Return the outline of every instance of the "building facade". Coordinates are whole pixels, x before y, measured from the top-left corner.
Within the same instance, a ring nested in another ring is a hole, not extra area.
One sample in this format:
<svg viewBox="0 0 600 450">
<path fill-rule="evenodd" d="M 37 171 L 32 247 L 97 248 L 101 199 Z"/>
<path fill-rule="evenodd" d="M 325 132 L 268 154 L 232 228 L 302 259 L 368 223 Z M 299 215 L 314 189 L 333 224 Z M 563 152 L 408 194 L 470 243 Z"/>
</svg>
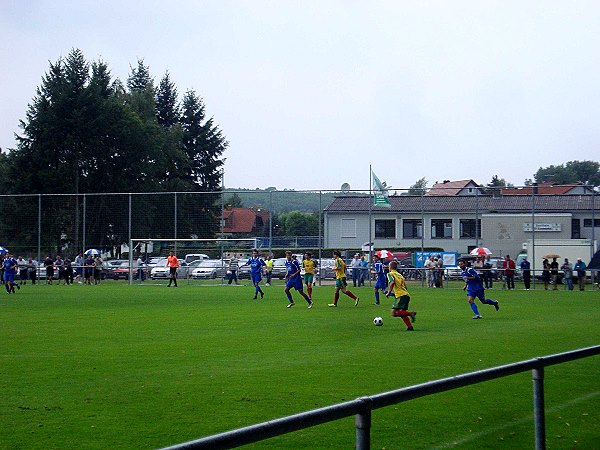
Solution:
<svg viewBox="0 0 600 450">
<path fill-rule="evenodd" d="M 489 195 L 461 196 L 389 196 L 391 208 L 372 207 L 372 198 L 368 196 L 338 196 L 324 211 L 324 239 L 326 248 L 360 248 L 364 243 L 373 242 L 375 248 L 422 247 L 439 247 L 449 252 L 467 253 L 476 246 L 489 247 L 495 255 L 518 254 L 530 239 L 600 239 L 600 195 L 587 195 L 493 196 Z"/>
</svg>

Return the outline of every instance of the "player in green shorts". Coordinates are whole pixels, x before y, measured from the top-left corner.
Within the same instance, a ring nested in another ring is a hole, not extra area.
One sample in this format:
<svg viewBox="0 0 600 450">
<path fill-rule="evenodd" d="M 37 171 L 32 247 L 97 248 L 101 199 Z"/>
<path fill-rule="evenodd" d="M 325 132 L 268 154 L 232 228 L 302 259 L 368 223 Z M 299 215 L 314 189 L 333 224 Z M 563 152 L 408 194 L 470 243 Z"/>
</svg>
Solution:
<svg viewBox="0 0 600 450">
<path fill-rule="evenodd" d="M 341 256 L 341 252 L 337 251 L 333 251 L 334 262 L 334 266 L 333 266 L 336 277 L 336 284 L 334 297 L 334 301 L 332 304 L 328 304 L 329 307 L 336 307 L 339 299 L 339 293 L 340 289 L 344 294 L 355 300 L 355 306 L 359 306 L 358 305 L 360 299 L 357 296 L 347 289 L 346 270 L 346 265 Z"/>
<path fill-rule="evenodd" d="M 312 259 L 312 255 L 310 252 L 306 252 L 303 260 L 302 265 L 305 271 L 304 278 L 304 282 L 307 287 L 307 293 L 312 302 L 312 288 L 313 284 L 316 265 L 314 260 Z"/>
</svg>

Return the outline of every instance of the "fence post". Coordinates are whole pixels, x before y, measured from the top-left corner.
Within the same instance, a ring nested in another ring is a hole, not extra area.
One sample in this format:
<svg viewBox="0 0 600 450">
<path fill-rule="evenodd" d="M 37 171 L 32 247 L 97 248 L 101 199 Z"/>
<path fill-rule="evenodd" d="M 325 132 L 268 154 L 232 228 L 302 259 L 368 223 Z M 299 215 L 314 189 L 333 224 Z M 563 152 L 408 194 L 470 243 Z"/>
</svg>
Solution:
<svg viewBox="0 0 600 450">
<path fill-rule="evenodd" d="M 546 450 L 545 433 L 545 422 L 544 399 L 544 367 L 541 363 L 539 367 L 532 369 L 533 390 L 534 412 L 535 436 L 536 444 L 535 446 L 536 450 Z"/>
<path fill-rule="evenodd" d="M 355 417 L 356 439 L 356 450 L 370 450 L 370 435 L 371 423 L 372 401 L 370 398 L 360 398 L 361 406 L 361 412 L 357 413 Z"/>
</svg>

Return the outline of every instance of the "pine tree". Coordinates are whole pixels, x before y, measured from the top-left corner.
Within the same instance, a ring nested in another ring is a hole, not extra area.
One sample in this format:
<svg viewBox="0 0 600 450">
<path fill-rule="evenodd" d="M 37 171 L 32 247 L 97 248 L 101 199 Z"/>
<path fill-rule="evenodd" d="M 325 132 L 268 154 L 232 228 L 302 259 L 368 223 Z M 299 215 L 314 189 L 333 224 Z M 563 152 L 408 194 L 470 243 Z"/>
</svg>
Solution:
<svg viewBox="0 0 600 450">
<path fill-rule="evenodd" d="M 169 74 L 167 71 L 161 80 L 157 89 L 156 96 L 156 116 L 159 124 L 164 127 L 171 127 L 178 123 L 180 118 L 180 112 L 177 97 L 177 90 L 174 83 L 170 79 Z"/>
</svg>

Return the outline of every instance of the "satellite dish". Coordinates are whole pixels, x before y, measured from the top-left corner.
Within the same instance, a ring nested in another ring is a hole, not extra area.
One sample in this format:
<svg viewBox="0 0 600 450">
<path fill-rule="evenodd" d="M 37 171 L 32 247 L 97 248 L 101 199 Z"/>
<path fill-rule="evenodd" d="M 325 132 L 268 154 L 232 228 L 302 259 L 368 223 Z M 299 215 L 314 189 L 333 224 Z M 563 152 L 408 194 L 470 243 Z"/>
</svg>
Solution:
<svg viewBox="0 0 600 450">
<path fill-rule="evenodd" d="M 345 194 L 347 194 L 351 188 L 351 187 L 349 183 L 345 182 L 346 183 L 343 183 L 341 187 L 341 191 Z"/>
</svg>

